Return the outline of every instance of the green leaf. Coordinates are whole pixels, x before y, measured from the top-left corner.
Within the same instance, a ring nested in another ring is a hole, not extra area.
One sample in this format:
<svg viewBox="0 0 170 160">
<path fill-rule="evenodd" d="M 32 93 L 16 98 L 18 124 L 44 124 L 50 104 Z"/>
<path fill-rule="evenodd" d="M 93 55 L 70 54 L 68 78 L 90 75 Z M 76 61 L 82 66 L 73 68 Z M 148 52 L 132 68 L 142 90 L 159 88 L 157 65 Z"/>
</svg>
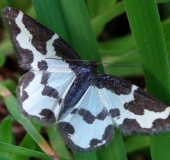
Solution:
<svg viewBox="0 0 170 160">
<path fill-rule="evenodd" d="M 97 157 L 95 152 L 89 152 L 91 153 L 84 154 L 74 153 L 75 160 L 97 160 Z"/>
<path fill-rule="evenodd" d="M 113 160 L 127 160 L 126 153 L 124 145 L 122 145 L 123 143 L 123 141 L 120 131 L 115 128 L 115 131 L 114 136 L 112 140 L 108 146 L 109 147 L 103 148 L 97 152 L 97 154 L 98 160 L 102 160 L 104 159 L 111 160 L 115 159 Z"/>
<path fill-rule="evenodd" d="M 0 67 L 4 65 L 5 61 L 5 55 L 4 57 L 1 53 L 0 56 Z"/>
<path fill-rule="evenodd" d="M 129 51 L 132 50 L 136 49 L 135 43 L 133 38 L 131 34 L 130 35 L 124 36 L 116 39 L 112 39 L 105 42 L 100 42 L 98 43 L 99 47 L 100 54 L 103 56 L 106 55 L 111 55 L 118 56 L 124 54 Z"/>
<path fill-rule="evenodd" d="M 11 158 L 6 157 L 0 155 L 0 159 L 3 160 L 16 160 Z"/>
<path fill-rule="evenodd" d="M 103 12 L 92 19 L 91 22 L 93 30 L 96 36 L 98 35 L 98 31 L 97 33 L 99 27 L 104 25 L 111 20 L 121 14 L 125 12 L 124 6 L 123 2 L 119 2 L 115 4 L 113 4 Z"/>
<path fill-rule="evenodd" d="M 158 4 L 159 3 L 165 3 L 170 1 L 168 0 L 156 0 Z"/>
<path fill-rule="evenodd" d="M 8 117 L 5 117 L 1 123 L 0 128 L 0 142 L 11 144 L 12 142 L 12 136 L 13 138 L 12 129 L 12 118 L 10 116 L 6 116 Z M 9 155 L 9 153 L 5 153 L 0 151 L 0 156 L 8 157 Z"/>
<path fill-rule="evenodd" d="M 14 95 L 16 94 L 16 85 L 14 81 L 9 79 L 7 79 L 2 81 L 1 80 L 1 84 L 8 88 L 9 88 L 10 92 Z"/>
<path fill-rule="evenodd" d="M 32 150 L 35 150 L 37 147 L 36 143 L 34 141 L 29 134 L 26 134 L 23 139 L 21 143 L 19 145 L 20 147 L 25 148 Z M 10 158 L 18 160 L 22 159 L 23 160 L 27 160 L 31 157 L 29 156 L 30 157 L 27 156 L 19 155 L 15 153 L 14 152 L 11 156 L 10 154 Z M 39 132 L 41 128 L 40 126 L 36 126 L 36 128 Z"/>
<path fill-rule="evenodd" d="M 47 127 L 48 134 L 50 142 L 52 146 L 52 147 L 57 155 L 62 158 L 68 160 L 72 160 L 72 158 L 67 148 L 62 140 L 60 135 L 58 130 L 57 132 L 56 129 L 57 128 L 51 127 Z"/>
<path fill-rule="evenodd" d="M 24 148 L 8 144 L 0 142 L 1 153 L 2 152 L 13 153 L 26 156 L 31 157 L 29 156 L 34 157 L 40 158 L 44 160 L 51 160 L 51 158 L 49 157 L 44 153 L 39 152 Z"/>
<path fill-rule="evenodd" d="M 25 1 L 21 0 L 17 0 L 17 2 L 14 0 L 1 0 L 0 3 L 0 10 L 1 10 L 6 7 L 9 6 L 16 8 L 20 8 L 22 10 L 28 9 L 26 8 L 30 6 L 28 5 L 31 5 L 31 1 L 29 0 Z"/>
<path fill-rule="evenodd" d="M 130 136 L 132 137 L 128 137 L 126 141 L 125 139 L 125 145 L 126 151 L 128 154 L 134 152 L 139 151 L 150 146 L 150 140 L 149 136 Z"/>
<path fill-rule="evenodd" d="M 0 43 L 0 55 L 1 53 L 4 57 L 12 53 L 13 51 L 13 49 L 10 39 L 6 39 L 8 38 L 4 39 L 2 43 Z"/>
<path fill-rule="evenodd" d="M 5 117 L 1 123 L 0 128 L 0 142 L 8 143 L 11 144 L 12 142 L 12 135 L 13 137 L 12 130 L 12 118 L 10 116 L 6 116 L 8 117 Z"/>
<path fill-rule="evenodd" d="M 87 3 L 91 17 L 92 17 L 91 22 L 93 30 L 96 36 L 97 37 L 101 32 L 100 27 L 104 28 L 105 25 L 114 18 L 118 16 L 119 16 L 125 12 L 124 4 L 123 1 L 116 3 L 109 1 L 110 0 L 105 1 L 99 0 L 102 1 L 101 5 L 104 2 L 107 7 L 103 6 L 105 7 L 100 6 L 98 11 L 96 4 L 99 4 L 93 0 L 93 1 L 88 0 Z M 157 0 L 157 3 L 160 3 L 169 2 L 169 0 Z M 106 4 L 110 4 L 109 6 Z M 95 9 L 95 14 L 94 12 Z M 109 2 L 111 3 L 108 3 Z"/>
<path fill-rule="evenodd" d="M 86 4 L 87 4 L 88 11 L 90 18 L 92 18 L 98 15 L 103 12 L 117 1 L 115 0 L 106 0 L 108 1 L 102 0 L 96 0 L 90 1 L 92 0 L 86 0 Z"/>
<path fill-rule="evenodd" d="M 169 64 L 163 33 L 157 7 L 155 0 L 137 0 L 133 1 L 129 0 L 124 0 L 126 10 L 132 31 L 141 60 L 144 71 L 147 87 L 148 92 L 162 101 L 170 105 L 169 99 L 170 95 L 170 83 Z M 169 153 L 170 148 L 169 143 L 167 143 L 170 139 L 169 132 L 164 134 L 160 134 L 156 136 L 151 136 L 151 154 L 153 160 L 165 160 L 170 159 L 170 151 Z"/>
</svg>

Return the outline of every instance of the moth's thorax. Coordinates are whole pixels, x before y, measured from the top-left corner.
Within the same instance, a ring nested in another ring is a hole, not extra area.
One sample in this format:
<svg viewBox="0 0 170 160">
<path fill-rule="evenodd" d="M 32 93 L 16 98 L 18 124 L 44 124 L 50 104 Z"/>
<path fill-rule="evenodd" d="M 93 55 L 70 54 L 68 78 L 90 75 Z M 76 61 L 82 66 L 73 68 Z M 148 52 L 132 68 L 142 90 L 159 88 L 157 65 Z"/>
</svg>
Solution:
<svg viewBox="0 0 170 160">
<path fill-rule="evenodd" d="M 96 62 L 89 62 L 88 64 L 84 64 L 79 68 L 79 72 L 81 73 L 90 75 L 94 75 L 98 73 L 97 70 L 98 66 Z"/>
</svg>

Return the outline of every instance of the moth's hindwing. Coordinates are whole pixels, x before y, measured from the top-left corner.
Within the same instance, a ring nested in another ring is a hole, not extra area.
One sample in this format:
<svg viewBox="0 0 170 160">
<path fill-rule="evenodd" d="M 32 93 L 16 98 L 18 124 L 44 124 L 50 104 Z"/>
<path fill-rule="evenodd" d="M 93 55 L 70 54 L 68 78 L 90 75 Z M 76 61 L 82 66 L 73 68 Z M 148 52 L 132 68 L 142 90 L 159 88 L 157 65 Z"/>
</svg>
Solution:
<svg viewBox="0 0 170 160">
<path fill-rule="evenodd" d="M 119 78 L 113 76 L 105 75 L 99 75 L 98 81 L 96 84 L 99 89 L 100 99 L 102 100 L 103 104 L 107 109 L 116 124 L 124 134 L 129 135 L 134 133 L 145 134 L 152 134 L 162 132 L 170 129 L 170 107 L 169 107 L 155 98 L 150 95 L 138 87 L 127 82 Z"/>
<path fill-rule="evenodd" d="M 86 152 L 91 151 L 106 145 L 110 140 L 112 137 L 114 132 L 114 128 L 113 121 L 107 110 L 100 99 L 99 95 L 98 90 L 95 86 L 90 86 L 86 91 L 77 104 L 73 108 L 68 111 L 65 111 L 67 115 L 63 115 L 60 120 L 58 126 L 62 136 L 66 144 L 68 144 L 72 149 L 77 151 L 80 152 Z"/>
</svg>

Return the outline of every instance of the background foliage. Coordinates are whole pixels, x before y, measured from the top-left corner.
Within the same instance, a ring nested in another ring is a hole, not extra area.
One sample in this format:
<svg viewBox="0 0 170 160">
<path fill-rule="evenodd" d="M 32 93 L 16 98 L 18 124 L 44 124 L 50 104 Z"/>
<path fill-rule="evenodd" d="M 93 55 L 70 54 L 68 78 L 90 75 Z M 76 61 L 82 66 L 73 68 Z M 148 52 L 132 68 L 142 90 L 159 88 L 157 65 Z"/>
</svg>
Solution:
<svg viewBox="0 0 170 160">
<path fill-rule="evenodd" d="M 141 77 L 145 73 L 146 80 L 148 91 L 152 94 L 168 104 L 169 90 L 169 66 L 170 42 L 170 3 L 166 0 L 158 0 L 156 5 L 155 0 L 138 0 L 134 1 L 130 0 L 119 1 L 115 0 L 86 0 L 86 4 L 83 0 L 74 0 L 65 2 L 61 0 L 29 0 L 25 1 L 21 0 L 0 0 L 0 12 L 4 7 L 9 6 L 14 7 L 29 15 L 60 35 L 63 38 L 78 52 L 82 59 L 91 60 L 105 63 L 104 70 L 101 64 L 98 71 L 122 77 Z M 18 111 L 15 91 L 18 79 L 23 72 L 17 68 L 17 63 L 6 27 L 1 18 L 0 35 L 0 112 L 0 159 L 9 160 L 29 159 L 32 157 L 42 159 L 50 159 L 46 154 L 54 158 L 57 156 L 61 159 L 89 159 L 100 160 L 104 159 L 125 160 L 143 160 L 147 159 L 160 160 L 169 159 L 170 156 L 168 152 L 170 148 L 167 142 L 169 139 L 169 134 L 167 133 L 152 137 L 146 136 L 136 136 L 122 137 L 118 130 L 116 132 L 114 138 L 108 146 L 92 153 L 84 154 L 71 153 L 64 145 L 58 133 L 53 126 L 42 128 L 37 124 L 33 124 L 29 121 L 21 117 Z M 114 66 L 110 64 L 123 64 L 124 67 Z M 16 122 L 16 121 L 24 126 L 25 132 Z M 142 66 L 142 68 L 136 67 L 125 67 L 128 66 Z M 6 113 L 5 105 L 10 113 Z M 157 8 L 158 3 L 159 9 L 159 15 Z M 128 18 L 126 17 L 125 10 L 126 10 Z M 131 33 L 132 29 L 133 37 Z M 21 136 L 21 138 L 16 137 Z"/>
</svg>

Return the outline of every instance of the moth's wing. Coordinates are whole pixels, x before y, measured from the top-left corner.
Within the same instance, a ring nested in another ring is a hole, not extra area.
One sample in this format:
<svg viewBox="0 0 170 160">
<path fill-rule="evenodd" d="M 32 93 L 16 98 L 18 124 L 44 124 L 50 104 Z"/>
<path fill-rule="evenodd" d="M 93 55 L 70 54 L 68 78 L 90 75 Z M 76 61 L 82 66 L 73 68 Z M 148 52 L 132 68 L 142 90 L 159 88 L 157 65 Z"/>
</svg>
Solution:
<svg viewBox="0 0 170 160">
<path fill-rule="evenodd" d="M 94 150 L 102 146 L 104 146 L 109 142 L 113 135 L 114 131 L 113 121 L 109 114 L 108 115 L 107 109 L 103 106 L 98 93 L 96 87 L 92 86 L 90 86 L 86 91 L 84 94 L 74 107 L 68 111 L 66 111 L 65 115 L 62 116 L 58 124 L 58 128 L 60 131 L 64 141 L 69 147 L 75 151 L 80 152 L 86 152 Z"/>
<path fill-rule="evenodd" d="M 68 61 L 66 60 L 73 59 L 80 59 L 76 52 L 61 38 L 56 34 L 31 18 L 20 11 L 9 7 L 4 9 L 3 14 L 3 18 L 8 27 L 10 32 L 11 38 L 18 60 L 20 67 L 24 69 L 28 69 L 45 70 L 50 66 L 61 67 L 68 67 L 68 63 L 70 64 L 70 65 L 75 63 L 75 61 Z M 76 64 L 82 63 L 80 62 L 76 62 Z"/>
<path fill-rule="evenodd" d="M 56 123 L 58 119 L 59 115 L 63 108 L 63 101 L 65 98 L 69 89 L 73 82 L 75 78 L 75 75 L 71 72 L 59 73 L 55 73 L 44 71 L 46 72 L 38 71 L 29 71 L 21 77 L 19 82 L 17 91 L 17 95 L 19 102 L 19 108 L 23 115 L 29 118 L 39 122 L 44 125 L 45 124 L 47 124 Z"/>
<path fill-rule="evenodd" d="M 3 17 L 9 29 L 11 35 L 11 39 L 14 47 L 16 51 L 17 58 L 21 68 L 31 70 L 25 74 L 20 80 L 17 91 L 19 103 L 19 107 L 23 114 L 29 118 L 37 119 L 41 122 L 46 123 L 52 123 L 56 121 L 60 112 L 62 108 L 62 102 L 66 95 L 76 75 L 73 68 L 75 62 L 77 66 L 83 62 L 74 61 L 70 61 L 70 59 L 79 60 L 80 58 L 72 48 L 56 34 L 40 24 L 28 16 L 17 10 L 13 8 L 5 8 L 3 12 Z"/>
<path fill-rule="evenodd" d="M 165 131 L 170 129 L 170 107 L 167 106 L 141 89 L 136 86 L 116 77 L 107 75 L 99 75 L 96 85 L 98 88 L 99 95 L 104 107 L 106 107 L 109 113 L 112 117 L 114 121 L 116 124 L 124 134 L 140 133 L 141 134 L 152 134 Z"/>
</svg>

